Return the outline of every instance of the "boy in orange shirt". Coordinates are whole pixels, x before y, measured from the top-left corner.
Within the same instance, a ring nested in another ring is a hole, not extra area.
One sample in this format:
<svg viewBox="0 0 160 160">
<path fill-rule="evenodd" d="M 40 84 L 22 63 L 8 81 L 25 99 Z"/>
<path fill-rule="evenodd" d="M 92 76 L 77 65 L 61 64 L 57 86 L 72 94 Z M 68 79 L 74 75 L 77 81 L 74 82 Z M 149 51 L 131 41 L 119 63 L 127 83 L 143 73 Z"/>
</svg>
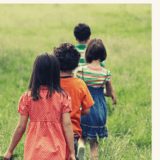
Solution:
<svg viewBox="0 0 160 160">
<path fill-rule="evenodd" d="M 60 72 L 61 80 L 61 86 L 64 90 L 70 94 L 72 103 L 72 107 L 71 118 L 73 128 L 74 136 L 75 152 L 77 155 L 78 140 L 81 136 L 82 132 L 82 130 L 80 126 L 80 119 L 81 115 L 83 115 L 89 113 L 91 105 L 92 107 L 94 103 L 94 102 L 86 85 L 81 79 L 73 77 L 73 70 L 77 67 L 79 62 L 80 54 L 75 48 L 75 46 L 69 43 L 64 43 L 54 50 L 55 57 L 56 56 L 57 57 L 60 63 L 60 67 L 61 73 Z"/>
</svg>

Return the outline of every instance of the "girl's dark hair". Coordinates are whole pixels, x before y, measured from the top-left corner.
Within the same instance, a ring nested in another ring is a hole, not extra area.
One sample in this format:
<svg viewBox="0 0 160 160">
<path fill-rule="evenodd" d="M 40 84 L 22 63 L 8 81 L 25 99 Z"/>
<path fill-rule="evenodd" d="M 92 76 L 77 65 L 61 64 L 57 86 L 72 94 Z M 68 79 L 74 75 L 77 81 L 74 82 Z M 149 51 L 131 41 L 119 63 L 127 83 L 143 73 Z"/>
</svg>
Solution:
<svg viewBox="0 0 160 160">
<path fill-rule="evenodd" d="M 90 41 L 87 47 L 85 54 L 85 58 L 87 62 L 88 63 L 90 63 L 94 60 L 98 60 L 99 58 L 100 62 L 104 61 L 107 57 L 107 53 L 104 45 L 101 39 L 93 39 L 91 40 Z"/>
<path fill-rule="evenodd" d="M 60 86 L 60 68 L 59 63 L 55 56 L 45 53 L 38 56 L 37 57 L 34 62 L 33 69 L 30 80 L 29 86 L 29 90 L 31 90 L 31 95 L 33 99 L 33 100 L 37 100 L 40 98 L 41 98 L 39 93 L 40 91 L 40 86 L 46 86 L 48 89 L 48 93 L 47 97 L 51 97 L 51 96 L 54 91 L 61 92 L 62 90 Z"/>
<path fill-rule="evenodd" d="M 75 25 L 74 31 L 74 35 L 77 40 L 81 42 L 82 41 L 86 41 L 90 38 L 91 32 L 90 28 L 87 24 L 81 23 L 79 23 L 76 27 Z"/>
<path fill-rule="evenodd" d="M 78 65 L 80 57 L 80 53 L 76 50 L 75 46 L 69 43 L 62 43 L 60 46 L 54 49 L 54 53 L 58 60 L 59 60 L 60 66 L 60 70 L 65 72 L 67 71 L 71 71 L 75 69 Z"/>
</svg>

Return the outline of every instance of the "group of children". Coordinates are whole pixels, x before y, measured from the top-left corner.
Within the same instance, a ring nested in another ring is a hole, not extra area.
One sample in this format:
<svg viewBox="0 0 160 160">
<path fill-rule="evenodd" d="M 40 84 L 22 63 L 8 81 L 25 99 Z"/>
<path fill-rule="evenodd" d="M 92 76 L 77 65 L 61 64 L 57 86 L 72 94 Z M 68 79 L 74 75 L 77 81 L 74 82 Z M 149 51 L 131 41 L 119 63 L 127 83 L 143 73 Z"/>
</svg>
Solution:
<svg viewBox="0 0 160 160">
<path fill-rule="evenodd" d="M 28 90 L 21 96 L 18 107 L 18 111 L 20 115 L 19 121 L 9 146 L 4 156 L 4 160 L 9 160 L 12 156 L 15 148 L 25 131 L 27 125 L 27 130 L 24 148 L 24 160 L 85 160 L 85 143 L 89 141 L 90 147 L 90 160 L 98 160 L 98 142 L 97 138 L 103 138 L 108 136 L 106 125 L 107 115 L 107 107 L 105 99 L 105 96 L 111 97 L 114 105 L 116 102 L 116 97 L 111 84 L 111 72 L 105 68 L 105 62 L 107 55 L 105 47 L 101 39 L 90 39 L 91 31 L 89 26 L 85 24 L 78 24 L 74 29 L 74 35 L 79 44 L 75 46 L 69 43 L 63 43 L 58 47 L 54 49 L 53 54 L 45 53 L 37 57 L 34 63 L 29 85 Z M 29 124 L 27 124 L 29 118 Z M 104 93 L 104 88 L 106 89 Z"/>
</svg>

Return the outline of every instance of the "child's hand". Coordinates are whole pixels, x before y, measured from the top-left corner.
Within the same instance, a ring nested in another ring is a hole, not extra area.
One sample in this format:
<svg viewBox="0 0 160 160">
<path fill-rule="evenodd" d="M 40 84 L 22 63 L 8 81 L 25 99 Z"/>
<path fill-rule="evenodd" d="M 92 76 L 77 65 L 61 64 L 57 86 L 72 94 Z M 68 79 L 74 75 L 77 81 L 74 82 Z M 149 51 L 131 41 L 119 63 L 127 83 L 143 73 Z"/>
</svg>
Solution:
<svg viewBox="0 0 160 160">
<path fill-rule="evenodd" d="M 117 103 L 116 99 L 112 99 L 112 104 L 114 105 L 118 104 Z"/>
<path fill-rule="evenodd" d="M 12 152 L 9 152 L 9 151 L 4 154 L 4 159 L 2 160 L 10 160 L 10 159 L 12 156 Z"/>
<path fill-rule="evenodd" d="M 117 101 L 115 96 L 112 96 L 112 104 L 115 105 L 117 104 Z"/>
<path fill-rule="evenodd" d="M 69 160 L 76 160 L 75 156 L 76 155 L 72 154 L 69 156 Z"/>
</svg>

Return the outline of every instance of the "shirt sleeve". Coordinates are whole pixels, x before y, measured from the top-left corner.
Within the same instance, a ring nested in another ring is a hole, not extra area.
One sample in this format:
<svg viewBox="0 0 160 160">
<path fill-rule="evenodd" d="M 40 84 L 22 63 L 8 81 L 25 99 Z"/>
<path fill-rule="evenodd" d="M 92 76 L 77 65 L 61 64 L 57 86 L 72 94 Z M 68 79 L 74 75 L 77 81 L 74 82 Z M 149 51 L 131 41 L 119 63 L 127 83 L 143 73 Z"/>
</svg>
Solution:
<svg viewBox="0 0 160 160">
<path fill-rule="evenodd" d="M 110 81 L 112 76 L 111 71 L 109 70 L 107 70 L 106 79 L 106 81 Z"/>
<path fill-rule="evenodd" d="M 82 97 L 83 95 L 81 103 L 82 107 L 83 111 L 84 110 L 88 109 L 94 105 L 94 101 L 85 83 L 83 81 L 83 91 L 82 95 L 83 93 Z"/>
<path fill-rule="evenodd" d="M 62 113 L 65 113 L 73 111 L 72 110 L 71 106 L 72 108 L 71 103 L 71 98 L 66 92 L 64 96 L 63 94 L 62 107 Z"/>
<path fill-rule="evenodd" d="M 28 116 L 29 112 L 29 108 L 30 104 L 29 99 L 27 93 L 25 93 L 25 94 L 21 96 L 19 102 L 18 107 L 18 111 L 21 115 L 25 115 Z"/>
</svg>

